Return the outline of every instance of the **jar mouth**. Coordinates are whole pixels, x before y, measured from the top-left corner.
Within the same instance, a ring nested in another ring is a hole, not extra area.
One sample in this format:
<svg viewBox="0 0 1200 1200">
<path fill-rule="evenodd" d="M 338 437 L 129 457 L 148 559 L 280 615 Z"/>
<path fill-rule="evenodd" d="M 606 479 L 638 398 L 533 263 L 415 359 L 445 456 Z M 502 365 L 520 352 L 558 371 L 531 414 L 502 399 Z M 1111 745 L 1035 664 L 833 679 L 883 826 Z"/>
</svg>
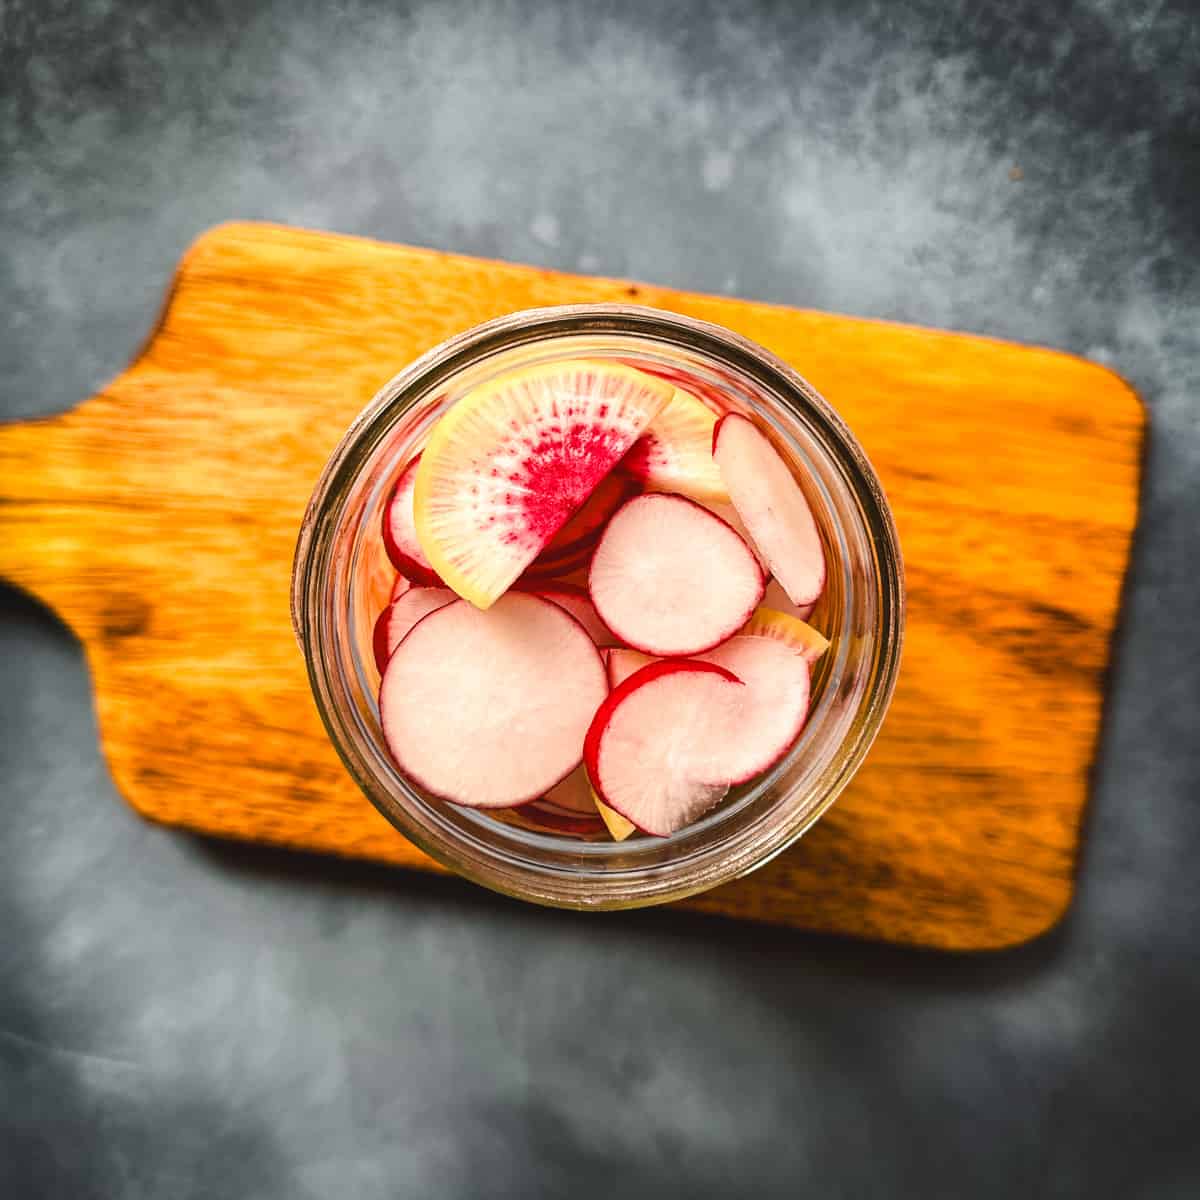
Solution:
<svg viewBox="0 0 1200 1200">
<path fill-rule="evenodd" d="M 903 568 L 895 525 L 879 480 L 860 446 L 836 411 L 786 363 L 735 332 L 695 319 L 640 306 L 601 303 L 526 310 L 477 326 L 433 348 L 384 385 L 351 425 L 325 465 L 301 523 L 292 576 L 292 619 L 321 717 L 344 764 L 371 802 L 418 847 L 450 869 L 497 891 L 546 904 L 576 908 L 622 908 L 673 900 L 743 875 L 783 850 L 821 817 L 853 776 L 878 732 L 897 679 L 904 626 Z M 807 726 L 790 753 L 752 786 L 670 839 L 637 837 L 628 842 L 576 842 L 503 824 L 487 814 L 424 795 L 400 775 L 382 745 L 375 697 L 377 678 L 362 652 L 361 574 L 369 569 L 371 525 L 401 464 L 417 450 L 446 403 L 486 372 L 511 368 L 514 357 L 618 357 L 624 353 L 676 364 L 716 381 L 731 408 L 750 413 L 813 482 L 832 580 L 831 617 L 839 626 Z"/>
</svg>

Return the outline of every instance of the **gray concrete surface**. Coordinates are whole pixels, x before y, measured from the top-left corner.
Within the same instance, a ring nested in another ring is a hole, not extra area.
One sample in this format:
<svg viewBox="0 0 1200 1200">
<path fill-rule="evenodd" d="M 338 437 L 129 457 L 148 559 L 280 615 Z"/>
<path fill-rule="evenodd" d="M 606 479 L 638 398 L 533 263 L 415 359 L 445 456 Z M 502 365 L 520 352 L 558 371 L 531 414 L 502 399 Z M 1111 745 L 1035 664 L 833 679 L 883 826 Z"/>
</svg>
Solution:
<svg viewBox="0 0 1200 1200">
<path fill-rule="evenodd" d="M 0 0 L 0 416 L 26 417 L 65 409 L 121 368 L 149 326 L 178 253 L 201 228 L 233 216 L 262 218 L 1045 343 L 1115 365 L 1142 390 L 1152 414 L 1143 512 L 1075 910 L 1057 934 L 1015 953 L 964 961 L 659 913 L 590 921 L 518 906 L 452 882 L 203 843 L 141 824 L 119 801 L 100 755 L 81 650 L 55 619 L 13 591 L 0 591 L 0 1189 L 4 1197 L 953 1197 L 1193 1197 L 1200 1194 L 1200 965 L 1200 619 L 1196 588 L 1200 527 L 1200 33 L 1194 5 L 1090 0 L 1073 3 L 551 4 L 226 3 Z"/>
</svg>

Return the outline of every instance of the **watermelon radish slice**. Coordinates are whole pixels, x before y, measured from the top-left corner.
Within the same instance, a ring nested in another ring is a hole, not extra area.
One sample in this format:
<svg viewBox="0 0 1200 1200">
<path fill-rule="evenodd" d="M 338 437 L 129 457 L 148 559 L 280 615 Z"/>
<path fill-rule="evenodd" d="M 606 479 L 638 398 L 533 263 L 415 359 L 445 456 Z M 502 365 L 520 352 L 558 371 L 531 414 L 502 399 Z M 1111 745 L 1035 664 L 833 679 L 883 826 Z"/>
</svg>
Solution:
<svg viewBox="0 0 1200 1200">
<path fill-rule="evenodd" d="M 650 655 L 624 647 L 610 647 L 603 652 L 610 688 L 615 688 L 631 675 L 643 667 L 660 660 Z"/>
<path fill-rule="evenodd" d="M 480 609 L 489 608 L 527 568 L 585 502 L 671 397 L 671 385 L 618 363 L 581 361 L 548 362 L 500 376 L 464 395 L 438 422 L 420 459 L 414 494 L 414 517 L 419 542 L 431 566 L 447 585 Z"/>
<path fill-rule="evenodd" d="M 402 472 L 383 511 L 382 532 L 385 550 L 396 569 L 412 583 L 425 586 L 439 586 L 441 582 L 420 545 L 414 522 L 413 497 L 421 455 L 417 455 Z"/>
<path fill-rule="evenodd" d="M 780 639 L 756 636 L 736 636 L 699 659 L 724 668 L 745 684 L 741 704 L 722 732 L 724 741 L 716 761 L 719 778 L 730 784 L 743 783 L 769 769 L 784 756 L 799 737 L 808 714 L 810 695 L 810 671 L 805 656 Z"/>
<path fill-rule="evenodd" d="M 609 519 L 633 493 L 635 486 L 633 482 L 621 475 L 615 473 L 604 476 L 581 507 L 553 537 L 537 560 L 538 564 L 548 565 L 558 559 L 564 559 L 594 545 Z"/>
<path fill-rule="evenodd" d="M 759 605 L 765 582 L 757 560 L 736 532 L 702 506 L 676 494 L 652 493 L 631 500 L 612 518 L 597 547 L 590 567 L 589 590 L 600 618 L 620 641 L 655 656 L 687 656 L 707 650 L 736 633 Z"/>
<path fill-rule="evenodd" d="M 811 604 L 819 597 L 825 584 L 826 568 L 820 534 L 802 489 L 765 435 L 743 415 L 730 412 L 716 423 L 712 452 L 734 506 L 771 571 L 795 606 Z"/>
<path fill-rule="evenodd" d="M 725 761 L 743 758 L 729 743 L 728 729 L 738 724 L 745 688 L 731 672 L 711 663 L 683 660 L 658 662 L 642 668 L 609 694 L 591 722 L 584 748 L 584 761 L 598 800 L 647 833 L 664 837 L 681 829 L 716 805 L 727 794 L 728 782 L 719 778 Z"/>
<path fill-rule="evenodd" d="M 712 441 L 717 415 L 689 391 L 677 388 L 671 400 L 653 420 L 622 461 L 621 469 L 648 489 L 678 493 L 700 501 L 729 504 L 730 498 L 712 455 Z"/>
<path fill-rule="evenodd" d="M 456 597 L 449 589 L 420 587 L 408 590 L 385 608 L 376 622 L 373 633 L 373 648 L 376 665 L 382 675 L 391 654 L 416 623 L 429 613 L 454 601 Z"/>
<path fill-rule="evenodd" d="M 709 383 L 689 372 L 659 364 L 630 359 L 621 361 L 646 373 L 671 382 L 676 388 L 686 391 L 697 398 L 717 416 L 723 415 L 729 408 L 727 400 L 720 387 Z"/>
<path fill-rule="evenodd" d="M 744 636 L 757 636 L 773 638 L 782 642 L 800 654 L 810 666 L 825 654 L 830 645 L 829 640 L 805 621 L 765 606 L 760 606 L 739 633 Z M 612 687 L 612 664 L 606 659 L 606 665 Z"/>
<path fill-rule="evenodd" d="M 595 644 L 601 648 L 615 645 L 615 637 L 600 618 L 588 593 L 583 588 L 567 584 L 557 584 L 553 586 L 539 587 L 532 589 L 536 594 L 560 606 L 582 624 Z"/>
<path fill-rule="evenodd" d="M 479 808 L 512 807 L 541 797 L 573 771 L 580 761 L 584 739 L 593 717 L 609 691 L 601 655 L 579 623 L 558 606 L 533 594 L 512 592 L 485 611 L 459 599 L 432 612 L 417 623 L 392 653 L 381 681 L 379 704 L 384 740 L 398 767 L 414 782 L 444 799 Z"/>
</svg>

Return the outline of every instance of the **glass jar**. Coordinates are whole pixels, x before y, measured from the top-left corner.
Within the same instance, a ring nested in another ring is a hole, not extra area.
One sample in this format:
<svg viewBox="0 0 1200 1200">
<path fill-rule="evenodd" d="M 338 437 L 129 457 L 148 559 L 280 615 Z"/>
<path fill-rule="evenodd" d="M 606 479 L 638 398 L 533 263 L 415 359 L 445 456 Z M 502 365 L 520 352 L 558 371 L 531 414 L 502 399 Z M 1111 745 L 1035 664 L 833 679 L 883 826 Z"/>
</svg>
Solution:
<svg viewBox="0 0 1200 1200">
<path fill-rule="evenodd" d="M 604 303 L 521 311 L 466 331 L 430 351 L 386 383 L 353 423 L 325 466 L 301 524 L 292 579 L 292 617 L 321 717 L 345 765 L 371 802 L 411 841 L 446 867 L 490 889 L 542 904 L 573 908 L 616 909 L 668 902 L 753 871 L 798 838 L 828 809 L 859 767 L 880 726 L 897 678 L 904 622 L 903 570 L 895 526 L 879 481 L 857 442 L 833 409 L 790 367 L 755 343 L 715 325 L 640 306 Z M 628 360 L 676 377 L 697 394 L 751 416 L 795 467 L 825 542 L 829 580 L 812 621 L 833 643 L 814 670 L 813 707 L 800 740 L 779 764 L 695 823 L 667 839 L 636 834 L 624 842 L 579 840 L 517 827 L 487 812 L 450 804 L 423 793 L 401 775 L 383 744 L 377 700 L 379 677 L 372 653 L 372 628 L 394 578 L 381 541 L 381 513 L 399 470 L 419 451 L 442 412 L 466 391 L 494 375 L 536 362 L 578 358 Z"/>
</svg>

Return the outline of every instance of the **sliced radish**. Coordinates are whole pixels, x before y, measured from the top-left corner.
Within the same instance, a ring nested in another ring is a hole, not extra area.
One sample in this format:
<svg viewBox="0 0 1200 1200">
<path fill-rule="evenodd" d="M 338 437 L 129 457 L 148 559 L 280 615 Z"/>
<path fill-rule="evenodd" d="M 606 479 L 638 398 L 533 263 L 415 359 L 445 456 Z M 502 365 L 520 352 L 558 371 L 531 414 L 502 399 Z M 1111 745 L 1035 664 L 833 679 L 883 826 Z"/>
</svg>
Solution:
<svg viewBox="0 0 1200 1200">
<path fill-rule="evenodd" d="M 621 475 L 614 473 L 603 477 L 583 505 L 554 536 L 536 561 L 544 565 L 575 554 L 594 545 L 608 520 L 635 491 L 635 484 Z"/>
<path fill-rule="evenodd" d="M 390 595 L 389 603 L 398 599 L 413 587 L 413 582 L 398 572 L 393 583 Z"/>
<path fill-rule="evenodd" d="M 770 572 L 767 562 L 754 543 L 745 525 L 731 503 L 709 502 L 702 502 L 704 507 L 726 523 L 742 538 L 759 562 L 765 576 L 769 576 Z"/>
<path fill-rule="evenodd" d="M 726 728 L 739 722 L 745 688 L 732 673 L 713 663 L 681 660 L 655 663 L 641 669 L 614 690 L 597 711 L 589 729 L 584 749 L 585 763 L 598 800 L 647 833 L 663 837 L 681 829 L 714 806 L 726 794 L 728 782 L 720 778 L 724 758 L 737 758 L 729 753 Z"/>
<path fill-rule="evenodd" d="M 535 584 L 555 581 L 582 570 L 584 579 L 595 546 L 586 544 L 566 554 L 551 558 L 540 556 L 520 575 L 517 586 L 523 581 Z"/>
<path fill-rule="evenodd" d="M 700 505 L 678 495 L 653 493 L 632 499 L 612 518 L 595 551 L 590 568 L 589 589 L 600 618 L 620 640 L 647 653 L 662 656 L 690 655 L 709 649 L 734 634 L 750 616 L 763 596 L 764 579 L 756 559 L 735 531 Z"/>
<path fill-rule="evenodd" d="M 597 646 L 604 647 L 615 645 L 615 637 L 600 618 L 588 593 L 583 588 L 567 584 L 558 584 L 554 586 L 531 588 L 536 594 L 560 606 L 579 621 Z"/>
<path fill-rule="evenodd" d="M 636 492 L 636 483 L 627 477 L 613 473 L 602 479 L 583 507 L 566 524 L 524 572 L 521 578 L 527 580 L 556 579 L 587 565 L 604 526 L 618 508 Z"/>
<path fill-rule="evenodd" d="M 418 539 L 414 521 L 414 491 L 421 455 L 417 455 L 405 468 L 401 474 L 384 509 L 382 531 L 385 550 L 396 569 L 413 583 L 426 586 L 440 585 L 441 581 L 425 554 Z"/>
<path fill-rule="evenodd" d="M 573 814 L 596 817 L 596 808 L 593 793 L 583 763 L 545 794 L 544 801 L 551 806 Z"/>
<path fill-rule="evenodd" d="M 702 661 L 724 668 L 746 684 L 738 710 L 722 730 L 720 745 L 713 745 L 712 752 L 720 778 L 731 784 L 743 783 L 773 766 L 795 744 L 807 718 L 810 696 L 810 670 L 804 655 L 783 641 L 771 637 L 738 636 L 700 657 Z"/>
<path fill-rule="evenodd" d="M 391 655 L 410 630 L 427 614 L 447 605 L 457 598 L 449 589 L 440 588 L 416 587 L 409 590 L 383 610 L 373 630 L 373 648 L 377 667 L 382 674 Z"/>
<path fill-rule="evenodd" d="M 564 361 L 542 364 L 503 375 L 466 394 L 439 420 L 421 457 L 415 487 L 415 523 L 420 543 L 434 569 L 447 585 L 479 608 L 486 609 L 517 579 L 589 497 L 673 394 L 672 385 L 617 363 Z"/>
<path fill-rule="evenodd" d="M 521 826 L 537 832 L 591 839 L 597 838 L 605 828 L 602 821 L 595 811 L 589 816 L 583 816 L 548 807 L 541 802 L 532 802 L 507 811 L 504 815 L 514 817 Z"/>
<path fill-rule="evenodd" d="M 595 806 L 603 822 L 614 841 L 623 841 L 636 832 L 636 826 L 596 797 Z"/>
<path fill-rule="evenodd" d="M 535 595 L 513 591 L 485 611 L 458 600 L 431 613 L 413 627 L 389 659 L 380 688 L 380 714 L 385 742 L 399 768 L 420 786 L 445 799 L 480 808 L 513 806 L 538 798 L 566 777 L 580 762 L 584 738 L 594 714 L 607 695 L 607 681 L 600 654 L 579 623 L 558 606 Z"/>
<path fill-rule="evenodd" d="M 688 391 L 677 387 L 671 400 L 654 419 L 621 462 L 621 469 L 648 488 L 659 491 L 675 492 L 697 500 L 729 503 L 730 498 L 712 455 L 712 441 L 717 415 L 699 399 Z"/>
<path fill-rule="evenodd" d="M 810 665 L 823 656 L 830 646 L 829 640 L 805 621 L 786 613 L 764 606 L 758 608 L 740 632 L 743 636 L 756 636 L 773 638 L 782 642 L 800 654 Z M 611 686 L 612 682 L 611 664 L 606 660 Z"/>
<path fill-rule="evenodd" d="M 725 396 L 720 388 L 701 379 L 692 373 L 663 365 L 630 359 L 624 361 L 643 372 L 671 382 L 678 388 L 686 391 L 698 398 L 717 416 L 723 415 L 729 407 Z"/>
<path fill-rule="evenodd" d="M 733 503 L 753 541 L 794 605 L 810 604 L 820 596 L 825 582 L 826 569 L 823 549 L 818 530 L 804 493 L 768 439 L 744 416 L 730 412 L 717 422 L 713 440 L 713 455 Z"/>
<path fill-rule="evenodd" d="M 643 667 L 660 660 L 654 656 L 623 647 L 610 647 L 603 652 L 610 688 L 615 688 L 631 675 Z"/>
<path fill-rule="evenodd" d="M 793 604 L 777 580 L 772 579 L 768 582 L 763 599 L 763 606 L 807 622 L 816 607 L 816 601 L 803 605 L 797 605 Z"/>
</svg>

